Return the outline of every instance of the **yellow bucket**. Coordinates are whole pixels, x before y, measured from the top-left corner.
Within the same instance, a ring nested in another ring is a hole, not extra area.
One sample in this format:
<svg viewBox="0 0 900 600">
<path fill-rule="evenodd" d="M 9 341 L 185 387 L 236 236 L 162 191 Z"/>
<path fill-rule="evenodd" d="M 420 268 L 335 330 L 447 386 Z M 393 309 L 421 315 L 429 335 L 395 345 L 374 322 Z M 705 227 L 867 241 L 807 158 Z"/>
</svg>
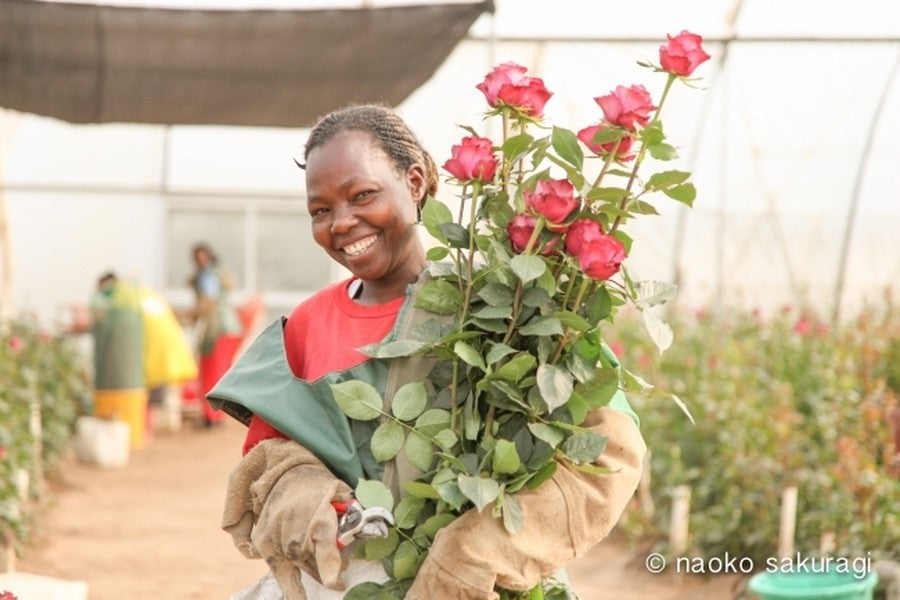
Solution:
<svg viewBox="0 0 900 600">
<path fill-rule="evenodd" d="M 99 390 L 95 390 L 94 401 L 94 416 L 101 418 L 112 418 L 125 422 L 130 428 L 130 445 L 133 449 L 143 447 L 145 438 L 148 392 L 144 387 L 139 389 Z"/>
</svg>

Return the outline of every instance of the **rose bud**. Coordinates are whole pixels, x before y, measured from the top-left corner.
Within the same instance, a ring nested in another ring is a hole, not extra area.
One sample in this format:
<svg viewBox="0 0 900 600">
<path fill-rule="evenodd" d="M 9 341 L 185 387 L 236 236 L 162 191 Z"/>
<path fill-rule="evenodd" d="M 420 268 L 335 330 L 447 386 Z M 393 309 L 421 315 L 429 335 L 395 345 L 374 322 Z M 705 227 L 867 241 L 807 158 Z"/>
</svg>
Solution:
<svg viewBox="0 0 900 600">
<path fill-rule="evenodd" d="M 451 158 L 444 163 L 443 168 L 459 181 L 470 181 L 475 180 L 484 182 L 493 180 L 498 162 L 493 152 L 493 145 L 490 139 L 478 137 L 464 137 L 460 144 L 452 146 Z"/>
<path fill-rule="evenodd" d="M 615 90 L 608 95 L 596 97 L 595 101 L 603 111 L 605 120 L 609 122 L 623 127 L 632 131 L 639 125 L 644 127 L 649 121 L 651 112 L 657 108 L 653 104 L 649 93 L 643 85 L 636 84 L 629 87 L 617 86 Z"/>
<path fill-rule="evenodd" d="M 574 187 L 566 178 L 559 180 L 542 180 L 538 181 L 533 191 L 525 190 L 522 195 L 529 207 L 542 216 L 552 225 L 557 225 L 564 222 L 569 215 L 578 207 L 578 200 L 574 197 L 575 192 Z"/>
<path fill-rule="evenodd" d="M 576 257 L 582 270 L 591 278 L 601 281 L 608 279 L 618 272 L 622 261 L 627 257 L 624 246 L 618 239 L 609 235 L 603 235 L 598 239 L 594 239 L 584 244 Z"/>
<path fill-rule="evenodd" d="M 524 251 L 534 231 L 536 224 L 536 218 L 528 214 L 517 214 L 510 222 L 507 227 L 507 232 L 509 236 L 511 246 L 515 252 L 520 253 Z M 540 250 L 540 253 L 546 255 L 554 251 L 558 242 L 559 238 L 554 236 L 550 241 L 546 242 Z"/>
<path fill-rule="evenodd" d="M 595 154 L 602 157 L 607 157 L 616 147 L 616 160 L 622 162 L 627 162 L 635 159 L 635 154 L 629 152 L 635 139 L 631 136 L 626 134 L 619 140 L 617 149 L 615 141 L 600 143 L 594 142 L 594 139 L 600 131 L 608 129 L 610 125 L 604 125 L 600 124 L 586 127 L 577 132 L 577 136 L 585 145 L 590 150 Z"/>
<path fill-rule="evenodd" d="M 578 257 L 584 245 L 604 236 L 602 229 L 599 223 L 590 219 L 576 219 L 569 227 L 565 237 L 565 248 L 568 253 L 574 257 Z"/>
<path fill-rule="evenodd" d="M 491 107 L 497 107 L 499 103 L 498 95 L 503 84 L 515 84 L 526 78 L 525 74 L 527 70 L 524 66 L 519 65 L 513 62 L 507 62 L 497 66 L 487 75 L 482 83 L 476 86 L 485 96 L 488 102 Z"/>
<path fill-rule="evenodd" d="M 663 69 L 668 72 L 683 77 L 690 76 L 698 66 L 711 57 L 701 48 L 702 37 L 683 29 L 675 38 L 667 34 L 668 42 L 660 47 L 659 52 L 660 63 Z"/>
</svg>

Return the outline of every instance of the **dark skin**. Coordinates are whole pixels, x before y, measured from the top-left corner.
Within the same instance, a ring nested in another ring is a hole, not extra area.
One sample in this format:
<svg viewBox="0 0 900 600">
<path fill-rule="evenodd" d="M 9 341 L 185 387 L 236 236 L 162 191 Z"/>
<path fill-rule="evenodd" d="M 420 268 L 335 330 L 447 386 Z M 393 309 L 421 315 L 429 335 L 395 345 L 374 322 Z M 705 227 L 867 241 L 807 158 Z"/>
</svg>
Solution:
<svg viewBox="0 0 900 600">
<path fill-rule="evenodd" d="M 426 264 L 424 248 L 416 230 L 417 206 L 425 195 L 426 185 L 425 168 L 417 163 L 403 170 L 378 146 L 372 135 L 363 131 L 344 131 L 312 150 L 307 158 L 306 173 L 308 204 L 314 239 L 331 257 L 363 282 L 362 294 L 356 300 L 363 304 L 383 304 L 404 295 L 406 286 L 416 281 Z"/>
</svg>

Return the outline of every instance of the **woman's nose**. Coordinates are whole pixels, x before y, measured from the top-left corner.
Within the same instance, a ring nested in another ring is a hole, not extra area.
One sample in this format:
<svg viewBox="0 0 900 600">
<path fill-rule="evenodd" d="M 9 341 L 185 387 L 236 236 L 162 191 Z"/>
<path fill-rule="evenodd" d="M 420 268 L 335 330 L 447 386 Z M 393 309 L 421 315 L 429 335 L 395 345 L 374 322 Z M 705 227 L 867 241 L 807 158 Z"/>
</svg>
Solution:
<svg viewBox="0 0 900 600">
<path fill-rule="evenodd" d="M 347 206 L 333 209 L 333 219 L 331 227 L 332 233 L 345 233 L 354 227 L 359 221 L 351 207 Z"/>
</svg>

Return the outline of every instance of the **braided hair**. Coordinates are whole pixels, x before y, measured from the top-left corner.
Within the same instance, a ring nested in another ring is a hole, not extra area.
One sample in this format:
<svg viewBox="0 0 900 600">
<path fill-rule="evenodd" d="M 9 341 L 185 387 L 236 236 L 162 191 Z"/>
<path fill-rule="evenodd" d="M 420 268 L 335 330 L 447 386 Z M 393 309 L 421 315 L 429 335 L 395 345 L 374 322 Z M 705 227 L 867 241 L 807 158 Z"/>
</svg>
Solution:
<svg viewBox="0 0 900 600">
<path fill-rule="evenodd" d="M 319 119 L 311 131 L 304 150 L 304 161 L 313 149 L 324 144 L 343 131 L 359 131 L 369 133 L 380 147 L 394 162 L 399 172 L 403 173 L 416 162 L 424 167 L 426 179 L 426 192 L 421 201 L 436 194 L 438 182 L 437 168 L 433 159 L 403 119 L 387 106 L 379 104 L 362 104 L 349 106 L 332 112 Z"/>
</svg>

